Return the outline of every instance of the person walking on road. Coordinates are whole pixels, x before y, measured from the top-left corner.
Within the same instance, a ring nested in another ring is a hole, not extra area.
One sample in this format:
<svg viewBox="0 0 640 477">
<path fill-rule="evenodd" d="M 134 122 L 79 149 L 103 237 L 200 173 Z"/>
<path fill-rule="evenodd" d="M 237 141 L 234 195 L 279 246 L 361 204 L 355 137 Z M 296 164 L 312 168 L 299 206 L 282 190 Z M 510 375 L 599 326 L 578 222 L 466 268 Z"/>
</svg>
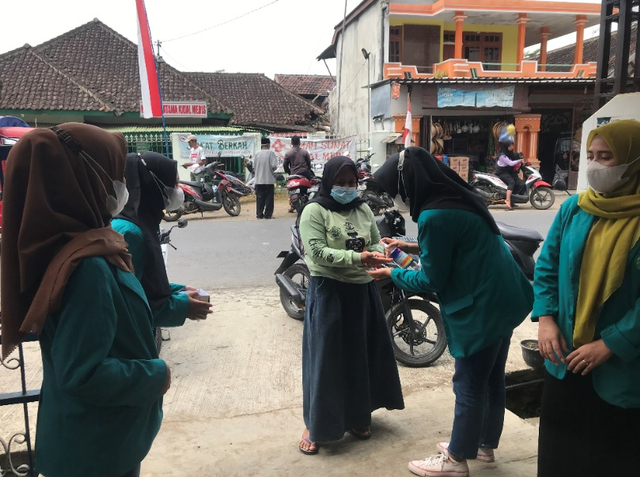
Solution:
<svg viewBox="0 0 640 477">
<path fill-rule="evenodd" d="M 347 431 L 357 439 L 366 440 L 371 436 L 371 412 L 379 408 L 404 409 L 404 404 L 398 371 L 379 293 L 375 284 L 364 269 L 392 261 L 381 253 L 380 237 L 374 217 L 369 207 L 357 195 L 357 172 L 353 160 L 339 155 L 329 160 L 325 166 L 319 194 L 307 204 L 301 214 L 300 229 L 310 273 L 304 322 L 302 362 L 303 374 L 303 409 L 305 428 L 298 449 L 305 454 L 317 454 L 321 442 L 340 440 Z"/>
<path fill-rule="evenodd" d="M 578 475 L 583 477 L 637 475 L 640 468 L 640 324 L 640 121 L 621 120 L 593 129 L 588 136 L 588 190 L 569 198 L 562 205 L 549 231 L 536 265 L 534 281 L 535 301 L 532 316 L 539 324 L 538 338 L 540 352 L 545 359 L 545 373 L 539 431 L 538 458 L 538 476 L 549 477 Z"/>
<path fill-rule="evenodd" d="M 43 379 L 38 413 L 35 452 L 36 472 L 49 477 L 136 477 L 160 427 L 162 416 L 162 397 L 171 385 L 171 373 L 166 363 L 159 358 L 152 329 L 152 315 L 143 289 L 135 275 L 125 239 L 108 225 L 113 217 L 121 211 L 128 199 L 124 178 L 126 147 L 124 137 L 87 124 L 67 123 L 50 129 L 36 129 L 25 134 L 12 149 L 7 160 L 3 208 L 1 280 L 2 294 L 2 353 L 4 358 L 30 333 L 38 333 L 43 365 Z"/>
<path fill-rule="evenodd" d="M 421 147 L 410 147 L 388 159 L 373 176 L 392 197 L 399 195 L 403 201 L 408 198 L 412 219 L 418 223 L 418 244 L 412 244 L 396 239 L 383 239 L 389 252 L 397 246 L 406 252 L 420 255 L 421 270 L 409 270 L 385 268 L 368 271 L 376 279 L 391 277 L 396 287 L 416 293 L 433 292 L 437 294 L 446 332 L 450 352 L 455 359 L 453 388 L 456 399 L 453 425 L 450 441 L 437 443 L 438 455 L 409 462 L 410 471 L 421 476 L 464 477 L 469 475 L 467 459 L 477 459 L 484 462 L 492 462 L 502 433 L 506 402 L 505 369 L 512 331 L 527 317 L 533 302 L 532 287 L 512 257 L 485 203 L 460 176 Z"/>
<path fill-rule="evenodd" d="M 261 137 L 261 150 L 256 155 L 254 160 L 256 200 L 256 217 L 259 219 L 273 219 L 275 187 L 276 179 L 274 173 L 278 166 L 278 160 L 276 154 L 270 150 L 270 139 L 267 137 Z"/>
</svg>

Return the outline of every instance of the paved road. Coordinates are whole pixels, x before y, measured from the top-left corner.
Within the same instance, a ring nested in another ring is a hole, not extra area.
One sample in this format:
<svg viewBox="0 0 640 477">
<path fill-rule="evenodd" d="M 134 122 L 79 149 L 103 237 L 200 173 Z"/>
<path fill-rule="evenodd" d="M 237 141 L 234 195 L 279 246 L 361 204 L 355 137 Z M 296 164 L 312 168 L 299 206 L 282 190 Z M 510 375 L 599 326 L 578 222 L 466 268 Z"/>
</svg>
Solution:
<svg viewBox="0 0 640 477">
<path fill-rule="evenodd" d="M 268 286 L 274 284 L 273 273 L 281 261 L 275 257 L 279 252 L 290 248 L 290 227 L 294 221 L 294 214 L 286 214 L 285 201 L 277 201 L 275 220 L 257 220 L 253 218 L 253 203 L 244 203 L 241 216 L 233 218 L 221 211 L 209 214 L 203 218 L 195 215 L 187 216 L 190 225 L 184 229 L 175 229 L 172 233 L 172 241 L 179 250 L 170 250 L 168 268 L 170 279 L 177 283 L 193 284 L 209 289 Z M 525 205 L 514 211 L 508 211 L 502 206 L 492 206 L 490 209 L 496 220 L 515 226 L 535 229 L 545 237 L 560 204 L 569 196 L 560 192 L 553 207 L 546 211 L 540 211 Z M 411 221 L 409 214 L 405 214 L 407 235 L 417 237 L 417 225 Z"/>
</svg>

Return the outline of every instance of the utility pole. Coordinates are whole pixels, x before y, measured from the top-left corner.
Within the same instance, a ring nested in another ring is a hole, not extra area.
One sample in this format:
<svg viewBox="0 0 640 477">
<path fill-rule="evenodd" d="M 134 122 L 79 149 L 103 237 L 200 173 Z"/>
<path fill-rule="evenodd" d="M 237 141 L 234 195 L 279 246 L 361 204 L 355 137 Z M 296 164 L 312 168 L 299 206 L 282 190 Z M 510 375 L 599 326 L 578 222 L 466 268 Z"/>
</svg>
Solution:
<svg viewBox="0 0 640 477">
<path fill-rule="evenodd" d="M 157 57 L 160 57 L 160 53 L 161 41 L 159 40 L 156 41 L 157 45 Z"/>
</svg>

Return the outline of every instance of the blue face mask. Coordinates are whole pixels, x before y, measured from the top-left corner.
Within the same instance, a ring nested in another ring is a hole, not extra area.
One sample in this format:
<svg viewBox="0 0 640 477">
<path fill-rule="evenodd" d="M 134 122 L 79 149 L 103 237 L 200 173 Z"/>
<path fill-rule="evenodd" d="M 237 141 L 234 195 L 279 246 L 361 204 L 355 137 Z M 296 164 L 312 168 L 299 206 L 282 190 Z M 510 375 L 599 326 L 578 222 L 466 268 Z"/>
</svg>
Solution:
<svg viewBox="0 0 640 477">
<path fill-rule="evenodd" d="M 331 192 L 332 198 L 341 204 L 346 204 L 351 202 L 358 197 L 358 192 L 356 187 L 351 188 L 347 187 L 333 186 Z"/>
</svg>

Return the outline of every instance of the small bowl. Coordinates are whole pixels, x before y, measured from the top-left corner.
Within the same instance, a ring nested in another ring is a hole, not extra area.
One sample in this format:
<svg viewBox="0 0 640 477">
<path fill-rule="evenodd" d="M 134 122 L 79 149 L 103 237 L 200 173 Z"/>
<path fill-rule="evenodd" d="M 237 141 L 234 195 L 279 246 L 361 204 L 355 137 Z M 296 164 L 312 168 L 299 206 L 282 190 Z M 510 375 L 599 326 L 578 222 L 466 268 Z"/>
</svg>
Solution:
<svg viewBox="0 0 640 477">
<path fill-rule="evenodd" d="M 539 351 L 538 342 L 536 339 L 529 339 L 523 340 L 520 343 L 522 351 L 522 355 L 524 360 L 527 365 L 533 368 L 541 368 L 544 364 L 544 359 Z"/>
</svg>

